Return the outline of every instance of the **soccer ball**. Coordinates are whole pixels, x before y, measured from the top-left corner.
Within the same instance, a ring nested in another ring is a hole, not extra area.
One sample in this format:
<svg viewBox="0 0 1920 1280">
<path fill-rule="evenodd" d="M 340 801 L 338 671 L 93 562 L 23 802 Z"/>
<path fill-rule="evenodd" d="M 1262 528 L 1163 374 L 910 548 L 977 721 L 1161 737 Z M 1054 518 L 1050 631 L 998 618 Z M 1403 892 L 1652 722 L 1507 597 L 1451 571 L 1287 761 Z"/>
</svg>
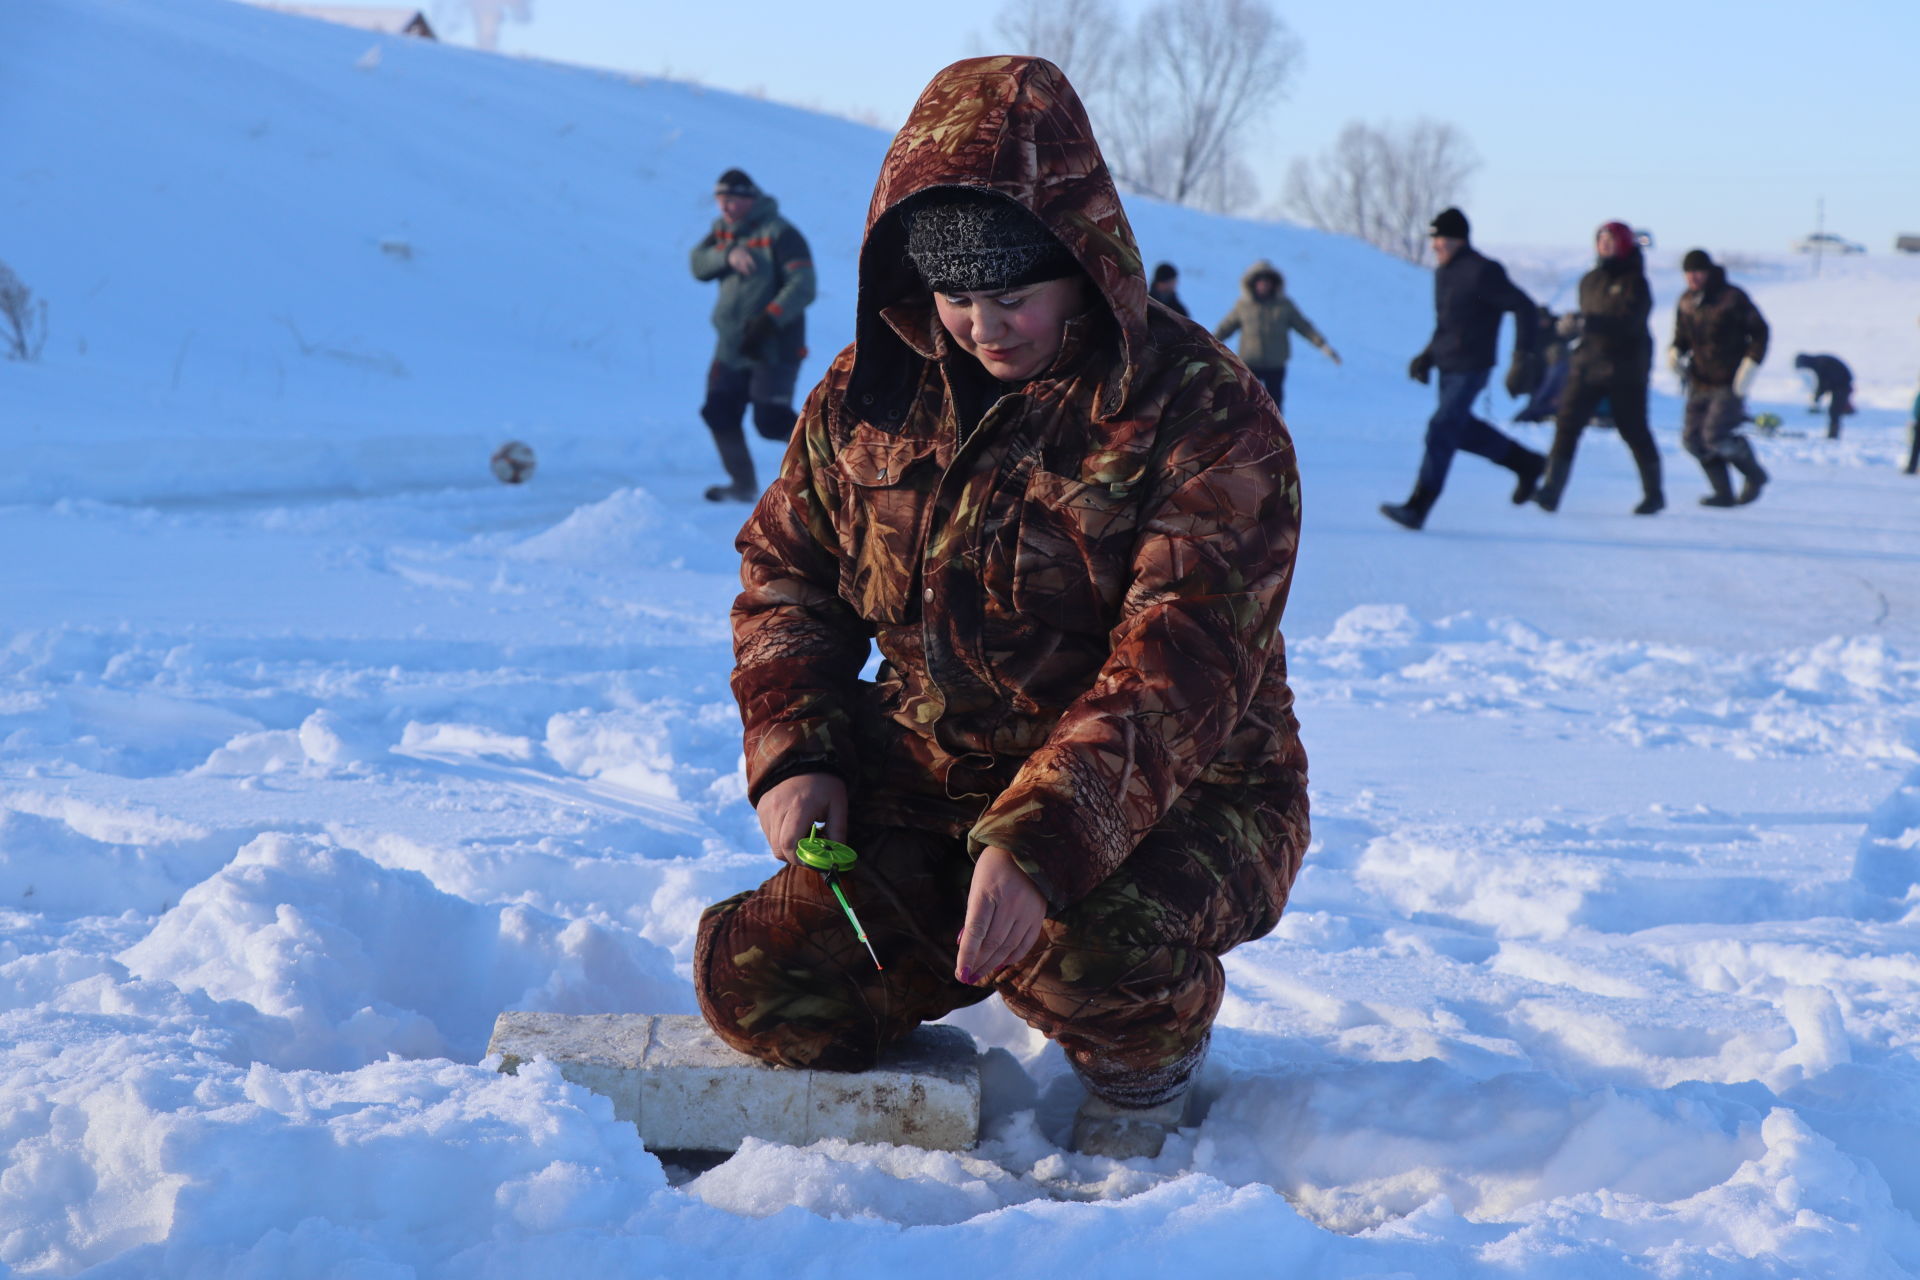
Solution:
<svg viewBox="0 0 1920 1280">
<path fill-rule="evenodd" d="M 495 450 L 490 459 L 490 466 L 493 473 L 502 483 L 519 484 L 529 479 L 536 467 L 536 460 L 533 450 L 521 441 L 509 441 Z"/>
</svg>

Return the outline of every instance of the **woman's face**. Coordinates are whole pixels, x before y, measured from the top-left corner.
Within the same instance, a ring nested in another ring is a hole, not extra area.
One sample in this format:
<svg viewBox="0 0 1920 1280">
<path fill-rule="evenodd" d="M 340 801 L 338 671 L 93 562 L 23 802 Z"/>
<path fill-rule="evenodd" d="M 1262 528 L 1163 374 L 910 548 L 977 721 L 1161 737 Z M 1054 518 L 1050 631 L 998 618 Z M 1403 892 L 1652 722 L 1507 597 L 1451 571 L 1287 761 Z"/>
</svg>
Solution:
<svg viewBox="0 0 1920 1280">
<path fill-rule="evenodd" d="M 1086 277 L 1078 275 L 999 292 L 934 293 L 938 317 L 955 344 L 978 360 L 993 377 L 1008 382 L 1024 381 L 1041 373 L 1052 363 L 1064 340 L 1064 322 L 1086 310 Z"/>
<path fill-rule="evenodd" d="M 1614 256 L 1616 251 L 1616 243 L 1614 233 L 1609 229 L 1603 229 L 1598 232 L 1596 239 L 1596 250 L 1598 257 L 1609 258 Z"/>
</svg>

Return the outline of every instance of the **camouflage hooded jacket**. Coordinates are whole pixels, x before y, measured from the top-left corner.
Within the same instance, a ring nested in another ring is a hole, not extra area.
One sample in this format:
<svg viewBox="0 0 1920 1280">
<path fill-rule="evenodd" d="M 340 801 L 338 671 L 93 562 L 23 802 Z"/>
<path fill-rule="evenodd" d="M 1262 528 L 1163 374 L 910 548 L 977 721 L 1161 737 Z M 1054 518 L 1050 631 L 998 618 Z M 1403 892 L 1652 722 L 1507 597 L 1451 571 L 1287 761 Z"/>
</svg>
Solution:
<svg viewBox="0 0 1920 1280">
<path fill-rule="evenodd" d="M 863 817 L 967 834 L 970 851 L 1003 846 L 1030 872 L 1057 911 L 1105 880 L 1176 803 L 1210 804 L 1229 816 L 1249 794 L 1276 808 L 1304 802 L 1305 770 L 1277 626 L 1291 581 L 1301 511 L 1294 453 L 1283 423 L 1243 367 L 1194 323 L 1145 304 L 1147 287 L 1132 233 L 1079 101 L 1057 67 L 1035 58 L 991 57 L 957 62 L 932 80 L 889 150 L 874 193 L 861 255 L 856 337 L 809 396 L 781 471 L 740 534 L 743 587 L 732 615 L 750 797 L 797 773 L 825 770 L 847 778 Z M 997 192 L 1036 214 L 1073 253 L 1091 280 L 1095 306 L 1069 323 L 1055 363 L 1023 385 L 988 384 L 976 425 L 964 432 L 966 389 L 987 375 L 948 341 L 905 251 L 901 202 L 930 187 L 959 185 Z M 1303 850 L 1248 848 L 1290 882 Z M 885 658 L 875 684 L 858 679 L 872 638 Z"/>
</svg>

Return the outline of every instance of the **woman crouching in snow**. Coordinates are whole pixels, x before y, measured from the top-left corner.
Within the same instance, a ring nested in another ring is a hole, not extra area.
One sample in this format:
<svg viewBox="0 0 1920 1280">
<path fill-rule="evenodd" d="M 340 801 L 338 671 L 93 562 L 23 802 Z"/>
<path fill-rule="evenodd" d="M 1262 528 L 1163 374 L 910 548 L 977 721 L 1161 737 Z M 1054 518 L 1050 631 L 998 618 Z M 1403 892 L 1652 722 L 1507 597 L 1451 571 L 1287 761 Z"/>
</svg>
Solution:
<svg viewBox="0 0 1920 1280">
<path fill-rule="evenodd" d="M 1288 431 L 1246 368 L 1194 323 L 1148 305 L 1137 245 L 1079 100 L 1058 68 L 1034 57 L 985 57 L 958 62 L 934 77 L 890 147 L 876 186 L 860 258 L 856 335 L 809 397 L 780 472 L 739 535 L 744 588 L 731 613 L 750 800 L 782 869 L 763 885 L 707 908 L 693 970 L 703 1014 L 723 1040 L 762 1061 L 856 1071 L 917 1025 L 998 993 L 1019 1016 L 1061 1045 L 1090 1094 L 1074 1126 L 1077 1149 L 1121 1157 L 1154 1154 L 1181 1119 L 1225 988 L 1219 955 L 1276 924 L 1308 841 L 1306 770 L 1277 628 L 1292 576 L 1299 526 L 1299 485 Z M 794 846 L 814 822 L 860 854 L 848 887 L 885 971 L 876 970 L 819 873 L 796 864 Z M 884 658 L 874 682 L 859 679 L 872 640 Z"/>
</svg>

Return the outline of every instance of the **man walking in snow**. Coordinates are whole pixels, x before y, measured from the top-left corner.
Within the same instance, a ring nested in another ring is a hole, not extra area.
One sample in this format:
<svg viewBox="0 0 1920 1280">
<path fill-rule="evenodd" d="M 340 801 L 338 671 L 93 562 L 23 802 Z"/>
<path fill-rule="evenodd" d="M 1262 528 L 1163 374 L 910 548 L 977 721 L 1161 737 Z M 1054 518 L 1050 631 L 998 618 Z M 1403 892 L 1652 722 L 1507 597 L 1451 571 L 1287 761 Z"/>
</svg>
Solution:
<svg viewBox="0 0 1920 1280">
<path fill-rule="evenodd" d="M 1485 386 L 1495 361 L 1501 314 L 1511 311 L 1515 322 L 1515 354 L 1504 384 L 1510 396 L 1524 395 L 1537 385 L 1541 371 L 1536 345 L 1536 304 L 1509 279 L 1501 264 L 1482 255 L 1469 245 L 1469 221 L 1458 208 L 1448 208 L 1435 217 L 1429 229 L 1437 267 L 1435 273 L 1436 327 L 1427 347 L 1410 362 L 1409 376 L 1425 385 L 1436 368 L 1440 374 L 1438 408 L 1428 424 L 1424 455 L 1414 489 L 1404 504 L 1381 504 L 1380 512 L 1404 528 L 1419 530 L 1442 489 L 1455 451 L 1465 450 L 1512 470 L 1517 478 L 1511 501 L 1518 505 L 1531 498 L 1544 468 L 1544 458 L 1472 414 L 1472 402 Z"/>
<path fill-rule="evenodd" d="M 1745 395 L 1767 350 L 1770 328 L 1746 292 L 1727 282 L 1725 272 L 1703 249 L 1695 248 L 1681 262 L 1688 288 L 1677 305 L 1668 365 L 1687 382 L 1682 438 L 1683 447 L 1700 462 L 1712 490 L 1699 501 L 1703 506 L 1727 507 L 1754 502 L 1768 480 L 1747 439 L 1737 431 L 1746 418 Z M 1736 498 L 1730 483 L 1729 466 L 1740 472 L 1744 483 Z"/>
<path fill-rule="evenodd" d="M 691 269 L 696 280 L 719 280 L 719 291 L 711 318 L 718 335 L 701 413 L 712 434 L 730 483 L 705 490 L 708 501 L 753 501 L 760 491 L 741 423 L 751 402 L 756 432 L 765 439 L 787 441 L 797 417 L 792 401 L 800 364 L 806 353 L 804 310 L 815 298 L 815 279 L 808 245 L 799 231 L 780 215 L 775 199 L 761 191 L 744 171 L 730 168 L 719 177 L 714 194 L 719 214 L 707 236 L 691 251 Z"/>
</svg>

